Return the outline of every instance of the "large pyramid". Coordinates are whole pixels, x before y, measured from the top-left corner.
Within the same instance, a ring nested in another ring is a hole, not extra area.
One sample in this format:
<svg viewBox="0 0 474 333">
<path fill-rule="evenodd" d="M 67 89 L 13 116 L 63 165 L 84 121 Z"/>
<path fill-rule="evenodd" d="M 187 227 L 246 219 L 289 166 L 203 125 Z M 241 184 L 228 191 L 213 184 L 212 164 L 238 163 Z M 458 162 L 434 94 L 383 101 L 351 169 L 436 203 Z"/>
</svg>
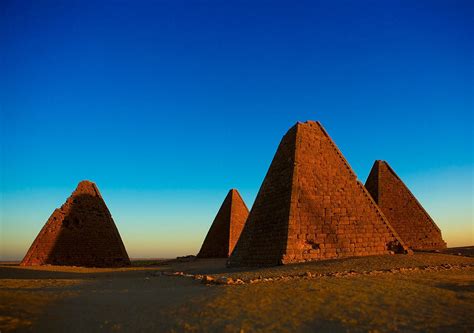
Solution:
<svg viewBox="0 0 474 333">
<path fill-rule="evenodd" d="M 241 236 L 228 262 L 228 266 L 263 266 L 332 258 L 386 254 L 393 252 L 408 252 L 408 250 L 377 206 L 331 139 L 319 123 L 309 121 L 294 125 L 282 139 L 252 208 Z"/>
<path fill-rule="evenodd" d="M 239 238 L 249 213 L 248 209 L 240 195 L 236 189 L 231 189 L 228 193 L 217 214 L 211 226 L 199 252 L 197 257 L 204 258 L 227 258 L 232 252 Z"/>
<path fill-rule="evenodd" d="M 441 231 L 429 215 L 411 192 L 393 170 L 387 162 L 378 160 L 374 164 L 367 180 L 365 186 L 373 198 L 404 242 L 409 247 L 413 249 L 420 250 L 442 249 L 446 247 L 446 243 L 442 240 Z"/>
<path fill-rule="evenodd" d="M 38 235 L 21 263 L 22 266 L 35 265 L 64 265 L 94 267 L 107 267 L 126 266 L 130 265 L 130 261 L 118 231 L 110 213 L 96 185 L 89 181 L 81 181 L 76 189 L 62 206 L 54 211 Z"/>
</svg>

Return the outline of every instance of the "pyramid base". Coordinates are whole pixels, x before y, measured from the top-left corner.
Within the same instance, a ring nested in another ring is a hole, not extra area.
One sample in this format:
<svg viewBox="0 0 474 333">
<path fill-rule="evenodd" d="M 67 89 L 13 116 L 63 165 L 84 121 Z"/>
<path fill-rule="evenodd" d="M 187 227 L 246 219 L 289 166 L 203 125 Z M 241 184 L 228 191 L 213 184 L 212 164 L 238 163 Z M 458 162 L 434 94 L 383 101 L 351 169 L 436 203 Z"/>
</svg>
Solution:
<svg viewBox="0 0 474 333">
<path fill-rule="evenodd" d="M 415 251 L 428 251 L 443 250 L 447 248 L 447 243 L 443 243 L 445 244 L 438 244 L 430 246 L 412 246 L 411 249 Z"/>
<path fill-rule="evenodd" d="M 281 260 L 282 265 L 308 262 L 329 260 L 340 259 L 352 258 L 372 256 L 383 255 L 393 255 L 398 254 L 413 255 L 414 251 L 408 249 L 398 253 L 392 251 L 388 252 L 385 251 L 380 253 L 370 253 L 352 254 L 348 253 L 348 254 L 341 253 L 334 255 L 325 255 L 325 256 L 310 254 L 311 253 L 306 254 L 306 253 L 298 255 L 285 255 Z"/>
<path fill-rule="evenodd" d="M 112 268 L 127 267 L 131 266 L 131 262 L 128 260 L 119 260 L 121 261 L 109 262 L 92 262 L 88 263 L 80 262 L 53 261 L 49 262 L 29 261 L 22 261 L 19 266 L 72 266 L 76 267 L 99 268 Z"/>
</svg>

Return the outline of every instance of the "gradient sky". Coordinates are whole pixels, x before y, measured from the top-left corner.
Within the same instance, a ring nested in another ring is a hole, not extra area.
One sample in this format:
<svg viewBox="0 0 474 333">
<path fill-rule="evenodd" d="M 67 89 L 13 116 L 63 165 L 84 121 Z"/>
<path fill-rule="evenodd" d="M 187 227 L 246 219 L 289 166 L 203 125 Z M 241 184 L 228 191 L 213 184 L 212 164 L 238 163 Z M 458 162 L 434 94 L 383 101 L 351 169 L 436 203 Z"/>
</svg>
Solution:
<svg viewBox="0 0 474 333">
<path fill-rule="evenodd" d="M 96 182 L 113 216 L 131 257 L 169 257 L 196 253 L 228 189 L 237 187 L 250 208 L 282 136 L 297 121 L 320 120 L 364 183 L 375 158 L 387 160 L 437 222 L 449 246 L 474 245 L 473 45 L 474 1 L 286 1 L 0 1 L 0 143 L 1 147 L 0 234 L 0 260 L 21 259 L 50 214 L 65 201 L 80 180 L 88 179 Z"/>
</svg>

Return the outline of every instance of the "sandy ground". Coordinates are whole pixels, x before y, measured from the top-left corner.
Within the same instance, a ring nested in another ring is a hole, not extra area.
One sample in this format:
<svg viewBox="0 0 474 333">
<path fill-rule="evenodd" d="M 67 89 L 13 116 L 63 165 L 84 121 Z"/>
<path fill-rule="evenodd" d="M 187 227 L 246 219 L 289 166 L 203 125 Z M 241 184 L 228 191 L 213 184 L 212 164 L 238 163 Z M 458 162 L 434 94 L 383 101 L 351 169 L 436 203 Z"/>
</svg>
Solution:
<svg viewBox="0 0 474 333">
<path fill-rule="evenodd" d="M 455 255 L 439 253 L 417 253 L 411 256 L 403 255 L 381 256 L 325 261 L 260 269 L 226 269 L 224 260 L 199 260 L 188 262 L 135 262 L 134 267 L 119 269 L 102 269 L 54 266 L 26 268 L 11 264 L 0 265 L 0 331 L 39 332 L 157 332 L 298 332 L 319 331 L 342 332 L 392 331 L 425 332 L 433 331 L 472 332 L 474 327 L 474 258 L 469 257 L 470 250 L 463 255 L 456 249 Z M 209 285 L 193 278 L 194 274 L 206 274 L 216 279 L 228 277 L 246 282 L 240 285 Z M 183 272 L 181 276 L 169 276 L 170 272 Z M 256 278 L 260 283 L 249 283 Z"/>
</svg>

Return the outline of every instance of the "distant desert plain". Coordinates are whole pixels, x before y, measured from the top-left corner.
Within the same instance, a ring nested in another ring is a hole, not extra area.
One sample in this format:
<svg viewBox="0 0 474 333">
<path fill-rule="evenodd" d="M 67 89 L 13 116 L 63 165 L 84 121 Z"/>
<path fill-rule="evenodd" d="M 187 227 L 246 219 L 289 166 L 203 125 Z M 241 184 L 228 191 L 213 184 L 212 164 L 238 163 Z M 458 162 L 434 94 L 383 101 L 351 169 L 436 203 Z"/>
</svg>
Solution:
<svg viewBox="0 0 474 333">
<path fill-rule="evenodd" d="M 21 267 L 16 263 L 1 263 L 0 268 L 0 332 L 104 332 L 134 332 L 145 331 L 168 332 L 310 332 L 322 331 L 341 332 L 382 332 L 393 331 L 416 332 L 472 332 L 474 324 L 474 247 L 448 249 L 435 252 L 416 252 L 412 255 L 397 254 L 319 261 L 264 268 L 226 268 L 226 259 L 197 259 L 193 257 L 170 260 L 134 260 L 131 267 L 117 268 L 87 268 L 64 266 L 37 266 Z"/>
</svg>

